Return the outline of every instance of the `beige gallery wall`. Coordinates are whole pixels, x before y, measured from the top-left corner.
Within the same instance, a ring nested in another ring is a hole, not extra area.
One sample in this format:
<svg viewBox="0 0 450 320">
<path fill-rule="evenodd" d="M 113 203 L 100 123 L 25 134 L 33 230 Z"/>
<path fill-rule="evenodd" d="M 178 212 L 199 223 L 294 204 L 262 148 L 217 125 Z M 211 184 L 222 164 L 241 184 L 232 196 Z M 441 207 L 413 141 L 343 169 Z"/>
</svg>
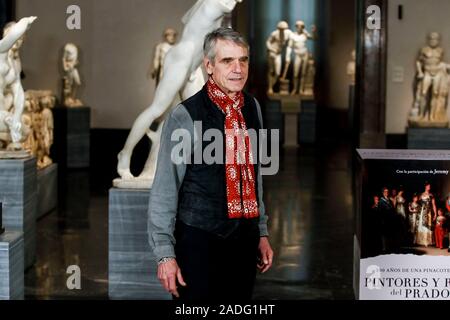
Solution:
<svg viewBox="0 0 450 320">
<path fill-rule="evenodd" d="M 38 19 L 29 31 L 22 52 L 23 69 L 26 77 L 23 81 L 25 89 L 51 89 L 60 96 L 61 62 L 62 49 L 65 43 L 72 42 L 79 46 L 81 63 L 79 68 L 84 85 L 80 92 L 80 96 L 84 103 L 92 107 L 91 127 L 96 128 L 130 128 L 137 115 L 150 103 L 154 93 L 154 80 L 147 78 L 147 71 L 150 65 L 155 45 L 161 41 L 163 29 L 174 26 L 180 33 L 182 29 L 181 18 L 196 0 L 74 0 L 17 0 L 16 14 L 17 18 L 36 14 Z M 81 30 L 67 30 L 66 20 L 69 16 L 66 12 L 68 5 L 78 5 L 81 10 Z"/>
<path fill-rule="evenodd" d="M 450 64 L 450 21 L 448 17 L 450 12 L 450 0 L 388 0 L 389 7 L 388 26 L 388 42 L 386 116 L 386 133 L 391 134 L 402 134 L 406 132 L 408 114 L 413 104 L 413 85 L 415 74 L 415 62 L 420 48 L 426 45 L 426 40 L 427 34 L 433 31 L 439 32 L 442 36 L 442 46 L 445 51 L 444 60 Z M 399 5 L 403 5 L 403 19 L 399 21 L 397 13 Z M 448 109 L 449 117 L 450 115 L 450 110 Z"/>
</svg>

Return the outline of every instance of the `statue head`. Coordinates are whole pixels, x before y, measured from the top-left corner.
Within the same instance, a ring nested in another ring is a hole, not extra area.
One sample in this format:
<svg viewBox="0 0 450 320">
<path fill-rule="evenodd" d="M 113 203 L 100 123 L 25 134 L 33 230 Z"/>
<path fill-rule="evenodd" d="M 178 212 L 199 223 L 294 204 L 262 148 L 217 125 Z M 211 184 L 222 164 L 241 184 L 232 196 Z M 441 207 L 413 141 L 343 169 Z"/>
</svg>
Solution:
<svg viewBox="0 0 450 320">
<path fill-rule="evenodd" d="M 24 35 L 18 39 L 11 49 L 11 50 L 16 51 L 17 51 L 21 48 L 25 36 Z M 10 30 L 16 23 L 17 22 L 13 21 L 6 24 L 3 29 L 3 37 L 5 37 L 8 33 Z"/>
<path fill-rule="evenodd" d="M 288 29 L 289 27 L 288 23 L 285 21 L 280 21 L 277 25 L 277 29 L 281 30 L 280 31 Z"/>
<path fill-rule="evenodd" d="M 351 53 L 352 61 L 356 61 L 356 51 L 354 48 Z"/>
<path fill-rule="evenodd" d="M 164 32 L 164 38 L 168 43 L 172 45 L 175 44 L 177 35 L 177 31 L 175 29 L 171 28 L 167 28 Z"/>
<path fill-rule="evenodd" d="M 75 64 L 79 63 L 78 62 L 78 49 L 75 44 L 71 43 L 67 43 L 64 48 L 63 60 L 67 62 L 71 62 Z"/>
<path fill-rule="evenodd" d="M 440 34 L 436 32 L 431 32 L 428 36 L 428 45 L 433 48 L 435 48 L 439 46 L 440 42 Z"/>
<path fill-rule="evenodd" d="M 303 21 L 299 20 L 295 23 L 295 25 L 298 33 L 304 32 L 303 31 L 305 28 L 305 23 Z"/>
</svg>

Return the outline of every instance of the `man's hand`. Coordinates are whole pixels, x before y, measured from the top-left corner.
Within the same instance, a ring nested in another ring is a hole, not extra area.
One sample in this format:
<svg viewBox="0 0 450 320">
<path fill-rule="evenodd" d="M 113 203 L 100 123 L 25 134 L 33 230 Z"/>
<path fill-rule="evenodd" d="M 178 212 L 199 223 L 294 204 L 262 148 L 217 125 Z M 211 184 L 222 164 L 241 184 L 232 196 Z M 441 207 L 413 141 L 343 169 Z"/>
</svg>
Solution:
<svg viewBox="0 0 450 320">
<path fill-rule="evenodd" d="M 267 237 L 262 237 L 260 238 L 259 247 L 260 261 L 259 261 L 257 266 L 261 273 L 265 273 L 268 269 L 269 270 L 272 265 L 273 260 L 273 256 L 274 254 Z"/>
<path fill-rule="evenodd" d="M 187 286 L 182 276 L 181 271 L 175 259 L 173 259 L 163 263 L 158 264 L 158 271 L 157 275 L 162 285 L 165 289 L 167 291 L 179 299 L 179 294 L 177 288 L 177 282 L 183 286 Z"/>
</svg>

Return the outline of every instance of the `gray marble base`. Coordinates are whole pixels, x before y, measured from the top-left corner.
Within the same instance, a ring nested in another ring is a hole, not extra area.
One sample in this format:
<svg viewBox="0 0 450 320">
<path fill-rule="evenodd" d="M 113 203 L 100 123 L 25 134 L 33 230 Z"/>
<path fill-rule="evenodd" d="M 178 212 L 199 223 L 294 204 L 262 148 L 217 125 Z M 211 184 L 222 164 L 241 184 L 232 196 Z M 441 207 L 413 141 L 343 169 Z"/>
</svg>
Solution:
<svg viewBox="0 0 450 320">
<path fill-rule="evenodd" d="M 419 149 L 442 150 L 446 150 L 450 149 L 450 129 L 446 128 L 408 128 L 407 132 L 408 140 L 408 149 Z"/>
<path fill-rule="evenodd" d="M 20 232 L 12 232 L 8 231 L 1 235 L 0 236 L 0 300 L 24 300 L 24 249 L 23 234 Z"/>
<path fill-rule="evenodd" d="M 316 142 L 316 113 L 317 107 L 315 101 L 311 100 L 302 100 L 301 105 L 301 112 L 299 116 L 299 128 L 298 132 L 299 136 L 298 138 L 300 143 L 306 143 L 308 144 Z"/>
<path fill-rule="evenodd" d="M 55 139 L 53 148 L 56 162 L 68 168 L 86 168 L 90 166 L 90 122 L 91 108 L 86 106 L 82 107 L 76 107 L 70 108 L 62 107 L 58 107 L 53 110 L 55 121 Z"/>
<path fill-rule="evenodd" d="M 109 194 L 109 286 L 108 290 L 110 299 L 137 299 L 166 300 L 171 299 L 171 296 L 163 290 L 156 276 L 156 272 L 157 268 L 154 256 L 148 244 L 147 223 L 147 213 L 149 197 L 149 190 L 138 190 L 111 188 Z"/>
<path fill-rule="evenodd" d="M 52 164 L 52 165 L 37 171 L 37 183 L 38 201 L 37 220 L 43 216 L 53 210 L 57 207 L 58 189 L 58 168 L 57 164 Z"/>
<path fill-rule="evenodd" d="M 0 201 L 3 205 L 3 225 L 7 231 L 18 231 L 23 233 L 24 241 L 25 263 L 25 268 L 32 266 L 35 260 L 36 246 L 36 223 L 37 201 L 37 178 L 36 159 L 31 157 L 27 159 L 5 160 L 0 160 Z"/>
<path fill-rule="evenodd" d="M 300 112 L 297 118 L 298 128 L 297 132 L 298 138 L 298 142 L 302 144 L 316 143 L 316 117 L 317 107 L 315 101 L 311 100 L 302 100 L 301 103 Z M 268 129 L 279 129 L 281 134 L 280 135 L 281 143 L 286 145 L 286 139 L 284 136 L 286 121 L 284 118 L 282 111 L 282 103 L 278 100 L 267 100 L 263 111 L 265 116 L 265 127 Z"/>
</svg>

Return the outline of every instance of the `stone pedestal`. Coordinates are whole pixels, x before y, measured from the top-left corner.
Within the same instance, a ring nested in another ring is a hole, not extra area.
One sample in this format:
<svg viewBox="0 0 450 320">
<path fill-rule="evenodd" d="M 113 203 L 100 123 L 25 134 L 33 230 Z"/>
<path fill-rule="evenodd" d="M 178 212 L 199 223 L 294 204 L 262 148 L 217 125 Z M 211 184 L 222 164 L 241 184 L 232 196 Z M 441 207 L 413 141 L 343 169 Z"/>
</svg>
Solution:
<svg viewBox="0 0 450 320">
<path fill-rule="evenodd" d="M 4 234 L 0 235 L 0 300 L 24 300 L 24 249 L 23 234 L 20 232 L 16 232 L 6 231 Z"/>
<path fill-rule="evenodd" d="M 63 167 L 70 168 L 86 168 L 90 166 L 90 121 L 91 107 L 75 107 L 71 108 L 63 107 L 58 107 L 53 110 L 54 118 L 54 142 L 52 153 L 56 162 Z"/>
<path fill-rule="evenodd" d="M 37 219 L 41 218 L 41 217 L 55 209 L 57 207 L 58 191 L 58 169 L 57 164 L 52 164 L 49 166 L 44 168 L 37 171 L 37 184 L 38 202 Z"/>
<path fill-rule="evenodd" d="M 110 299 L 141 299 L 164 300 L 172 299 L 171 296 L 165 292 L 157 278 L 157 267 L 154 255 L 148 243 L 147 222 L 147 214 L 149 198 L 149 190 L 131 189 L 123 189 L 111 188 L 109 194 L 109 286 L 108 290 Z"/>
<path fill-rule="evenodd" d="M 419 149 L 442 150 L 450 150 L 450 129 L 446 128 L 408 128 L 407 132 L 408 140 L 408 149 Z"/>
<path fill-rule="evenodd" d="M 301 144 L 311 144 L 316 142 L 316 112 L 317 108 L 316 104 L 314 100 L 301 100 L 301 112 L 299 116 L 299 120 L 298 125 L 299 126 L 298 139 Z"/>
<path fill-rule="evenodd" d="M 37 178 L 36 159 L 30 157 L 26 159 L 4 160 L 0 160 L 0 201 L 3 205 L 3 225 L 7 231 L 18 231 L 23 233 L 25 258 L 25 268 L 32 266 L 35 260 L 36 244 L 37 187 Z"/>
<path fill-rule="evenodd" d="M 284 136 L 282 133 L 284 129 L 283 119 L 283 115 L 281 112 L 281 105 L 280 101 L 274 100 L 266 100 L 265 105 L 262 111 L 264 115 L 264 127 L 267 129 L 278 129 L 280 132 L 280 143 L 282 144 L 284 141 Z"/>
<path fill-rule="evenodd" d="M 281 99 L 281 111 L 284 116 L 284 147 L 298 147 L 298 123 L 299 119 L 298 119 L 301 108 L 300 101 L 297 97 L 293 96 L 289 96 Z"/>
</svg>

